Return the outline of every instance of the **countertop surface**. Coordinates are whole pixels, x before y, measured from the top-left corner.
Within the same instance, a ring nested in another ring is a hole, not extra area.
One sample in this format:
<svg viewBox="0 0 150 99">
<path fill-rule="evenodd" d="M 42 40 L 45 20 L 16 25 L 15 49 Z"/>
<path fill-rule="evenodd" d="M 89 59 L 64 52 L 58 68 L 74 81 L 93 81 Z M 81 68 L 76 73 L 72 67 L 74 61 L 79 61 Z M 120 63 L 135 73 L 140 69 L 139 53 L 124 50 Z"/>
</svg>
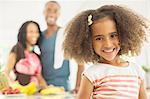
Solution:
<svg viewBox="0 0 150 99">
<path fill-rule="evenodd" d="M 12 95 L 0 95 L 0 99 L 75 99 L 75 95 L 67 93 L 63 94 L 51 95 L 38 95 L 40 94 L 32 95 L 29 96 L 29 95 L 20 94 Z"/>
<path fill-rule="evenodd" d="M 0 99 L 75 99 L 75 97 L 76 95 L 68 93 L 64 93 L 66 94 L 62 94 L 50 95 L 40 95 L 38 94 L 34 95 L 30 95 L 30 96 L 22 94 L 10 95 L 0 95 Z M 148 91 L 148 99 L 150 99 L 150 88 Z"/>
</svg>

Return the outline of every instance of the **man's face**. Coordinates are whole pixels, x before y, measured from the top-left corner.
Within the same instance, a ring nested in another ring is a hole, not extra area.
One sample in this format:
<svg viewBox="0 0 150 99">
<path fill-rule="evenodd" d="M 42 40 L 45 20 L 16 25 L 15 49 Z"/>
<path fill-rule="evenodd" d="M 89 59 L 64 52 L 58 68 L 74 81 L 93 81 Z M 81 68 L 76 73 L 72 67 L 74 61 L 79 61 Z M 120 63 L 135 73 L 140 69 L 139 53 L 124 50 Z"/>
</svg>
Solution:
<svg viewBox="0 0 150 99">
<path fill-rule="evenodd" d="M 44 12 L 45 19 L 47 23 L 47 25 L 56 25 L 57 18 L 59 17 L 60 13 L 60 6 L 56 3 L 51 2 L 47 4 L 46 4 Z"/>
</svg>

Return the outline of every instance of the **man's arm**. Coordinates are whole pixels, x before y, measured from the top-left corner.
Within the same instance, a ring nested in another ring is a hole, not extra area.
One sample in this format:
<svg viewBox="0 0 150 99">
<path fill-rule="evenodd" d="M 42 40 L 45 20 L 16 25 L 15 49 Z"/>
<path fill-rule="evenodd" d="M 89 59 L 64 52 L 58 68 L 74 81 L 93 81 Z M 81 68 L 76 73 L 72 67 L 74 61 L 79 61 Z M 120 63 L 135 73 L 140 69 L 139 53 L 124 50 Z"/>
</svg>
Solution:
<svg viewBox="0 0 150 99">
<path fill-rule="evenodd" d="M 140 87 L 139 95 L 139 99 L 148 99 L 147 94 L 146 87 L 145 89 L 144 81 L 142 81 Z"/>
<path fill-rule="evenodd" d="M 78 64 L 78 67 L 77 76 L 75 89 L 72 91 L 75 93 L 77 93 L 79 89 L 81 80 L 81 75 L 84 69 L 84 65 Z"/>
</svg>

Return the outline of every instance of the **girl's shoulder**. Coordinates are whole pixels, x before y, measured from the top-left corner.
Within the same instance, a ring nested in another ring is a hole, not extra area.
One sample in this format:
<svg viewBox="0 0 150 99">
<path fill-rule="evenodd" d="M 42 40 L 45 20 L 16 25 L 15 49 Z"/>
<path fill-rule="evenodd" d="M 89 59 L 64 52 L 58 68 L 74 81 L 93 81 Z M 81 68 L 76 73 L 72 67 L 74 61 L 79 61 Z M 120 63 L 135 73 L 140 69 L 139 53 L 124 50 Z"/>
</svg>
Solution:
<svg viewBox="0 0 150 99">
<path fill-rule="evenodd" d="M 105 71 L 109 69 L 106 65 L 105 67 L 104 64 L 97 63 L 92 65 L 91 65 L 87 68 L 85 69 L 84 73 L 93 74 L 94 75 L 98 73 L 99 74 L 105 74 Z"/>
<path fill-rule="evenodd" d="M 142 71 L 143 71 L 142 66 L 139 64 L 134 62 L 130 62 L 130 67 L 131 67 L 137 71 L 137 72 Z"/>
<path fill-rule="evenodd" d="M 133 71 L 135 71 L 140 78 L 143 79 L 145 78 L 145 74 L 144 70 L 143 70 L 141 65 L 137 63 L 133 62 L 130 62 L 130 67 L 131 67 Z"/>
<path fill-rule="evenodd" d="M 108 67 L 113 65 L 100 63 L 96 63 L 91 65 L 87 68 L 87 70 L 90 69 L 88 70 L 99 69 L 105 69 L 110 68 Z"/>
<path fill-rule="evenodd" d="M 105 64 L 97 63 L 95 64 L 94 64 L 88 67 L 88 68 L 84 70 L 83 75 L 87 77 L 90 81 L 92 83 L 93 83 L 98 79 L 102 78 L 110 74 L 110 75 L 114 73 L 112 73 L 113 71 L 116 72 L 116 69 L 115 69 L 108 64 Z"/>
<path fill-rule="evenodd" d="M 101 68 L 103 68 L 105 67 L 101 64 L 92 64 L 91 66 L 90 64 L 86 70 L 93 70 Z"/>
</svg>

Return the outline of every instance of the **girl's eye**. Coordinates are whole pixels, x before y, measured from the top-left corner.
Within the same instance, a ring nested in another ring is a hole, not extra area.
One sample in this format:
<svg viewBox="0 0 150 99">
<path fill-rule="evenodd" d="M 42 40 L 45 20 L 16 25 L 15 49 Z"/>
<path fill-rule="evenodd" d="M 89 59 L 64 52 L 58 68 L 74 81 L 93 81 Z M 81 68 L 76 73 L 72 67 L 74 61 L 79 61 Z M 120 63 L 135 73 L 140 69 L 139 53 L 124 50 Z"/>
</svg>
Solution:
<svg viewBox="0 0 150 99">
<path fill-rule="evenodd" d="M 111 35 L 111 39 L 112 38 L 118 37 L 118 35 L 119 34 L 115 33 Z"/>
<path fill-rule="evenodd" d="M 98 38 L 95 39 L 97 40 L 102 40 L 103 38 L 102 37 L 98 37 Z"/>
</svg>

